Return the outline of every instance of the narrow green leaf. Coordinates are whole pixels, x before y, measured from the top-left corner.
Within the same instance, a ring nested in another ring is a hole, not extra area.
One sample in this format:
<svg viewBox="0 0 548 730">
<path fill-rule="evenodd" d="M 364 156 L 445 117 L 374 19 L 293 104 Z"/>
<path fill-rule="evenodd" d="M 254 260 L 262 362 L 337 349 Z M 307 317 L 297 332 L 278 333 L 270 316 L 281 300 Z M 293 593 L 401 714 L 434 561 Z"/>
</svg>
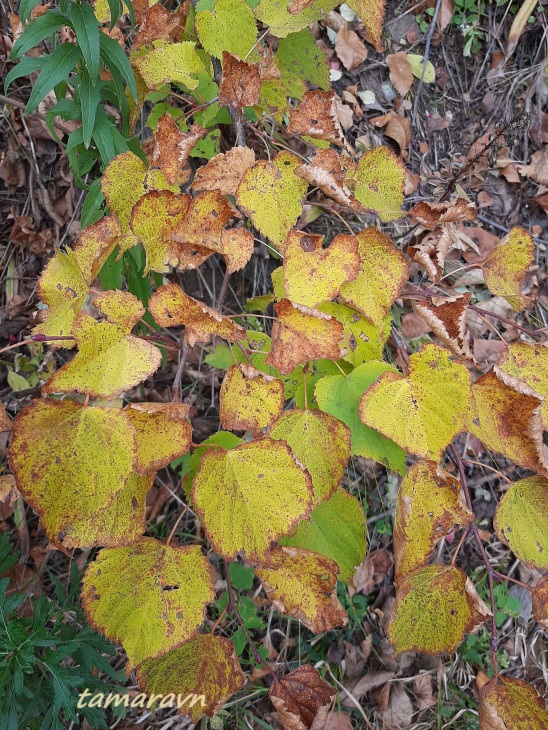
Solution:
<svg viewBox="0 0 548 730">
<path fill-rule="evenodd" d="M 126 79 L 129 89 L 135 102 L 137 102 L 137 88 L 134 74 L 128 59 L 118 42 L 101 32 L 100 37 L 101 55 L 108 69 L 112 72 L 112 67 L 118 70 L 122 76 Z"/>
<path fill-rule="evenodd" d="M 50 11 L 33 21 L 23 32 L 14 45 L 10 56 L 10 60 L 16 60 L 22 56 L 28 51 L 52 35 L 63 26 L 68 24 L 68 18 L 62 14 L 55 11 Z"/>
<path fill-rule="evenodd" d="M 40 58 L 28 57 L 23 58 L 19 62 L 7 75 L 4 84 L 4 90 L 7 91 L 11 83 L 20 77 L 27 76 L 41 69 L 45 64 L 47 62 L 48 56 L 44 56 Z"/>
<path fill-rule="evenodd" d="M 102 162 L 106 165 L 115 157 L 119 154 L 128 150 L 127 143 L 116 127 L 109 119 L 102 106 L 97 107 L 95 124 L 93 132 L 93 137 L 101 156 Z"/>
<path fill-rule="evenodd" d="M 27 114 L 36 109 L 41 100 L 59 83 L 68 77 L 70 72 L 78 62 L 80 55 L 78 48 L 74 45 L 68 43 L 64 43 L 56 48 L 54 52 L 50 55 L 40 74 L 39 78 L 33 88 L 25 110 Z"/>
<path fill-rule="evenodd" d="M 110 12 L 110 29 L 111 31 L 117 21 L 121 16 L 123 11 L 122 4 L 120 0 L 107 0 L 109 6 Z"/>
<path fill-rule="evenodd" d="M 75 130 L 69 135 L 67 143 L 66 151 L 71 170 L 72 170 L 74 175 L 76 184 L 81 188 L 85 188 L 86 185 L 81 176 L 82 175 L 79 162 L 79 152 L 85 151 L 83 143 L 83 129 L 80 127 Z"/>
<path fill-rule="evenodd" d="M 36 5 L 41 1 L 39 0 L 21 0 L 19 10 L 19 12 L 22 23 L 26 23 L 30 16 L 32 11 Z"/>
<path fill-rule="evenodd" d="M 99 273 L 99 277 L 102 288 L 106 291 L 120 289 L 122 282 L 122 259 L 115 261 L 118 251 L 115 249 L 105 263 Z"/>
<path fill-rule="evenodd" d="M 70 15 L 70 23 L 76 34 L 77 43 L 81 51 L 89 73 L 90 80 L 92 85 L 96 85 L 99 81 L 99 62 L 100 56 L 99 25 L 96 17 L 90 5 L 86 3 L 80 3 L 72 5 Z"/>
<path fill-rule="evenodd" d="M 82 123 L 83 127 L 83 141 L 86 149 L 89 147 L 94 129 L 96 119 L 97 111 L 100 105 L 101 95 L 101 83 L 93 84 L 89 74 L 84 68 L 80 74 L 81 81 L 79 91 Z"/>
<path fill-rule="evenodd" d="M 100 186 L 101 179 L 97 179 L 92 184 L 87 192 L 82 209 L 81 218 L 81 228 L 84 229 L 96 222 L 103 216 L 101 206 L 105 199 Z"/>
</svg>

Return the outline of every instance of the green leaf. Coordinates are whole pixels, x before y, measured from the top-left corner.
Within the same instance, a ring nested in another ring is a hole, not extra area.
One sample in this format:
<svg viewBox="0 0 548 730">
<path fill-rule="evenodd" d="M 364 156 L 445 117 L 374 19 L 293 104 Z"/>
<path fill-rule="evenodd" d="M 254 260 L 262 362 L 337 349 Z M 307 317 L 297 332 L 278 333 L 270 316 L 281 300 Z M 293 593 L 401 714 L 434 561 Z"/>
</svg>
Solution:
<svg viewBox="0 0 548 730">
<path fill-rule="evenodd" d="M 54 52 L 50 55 L 41 72 L 36 83 L 33 88 L 27 104 L 25 108 L 25 113 L 27 114 L 36 109 L 44 97 L 58 84 L 62 81 L 67 79 L 70 73 L 74 68 L 80 58 L 79 50 L 76 46 L 69 43 L 64 43 L 56 48 Z"/>
<path fill-rule="evenodd" d="M 252 588 L 253 584 L 254 573 L 252 568 L 244 564 L 235 562 L 229 564 L 229 571 L 230 577 L 233 587 L 240 590 L 249 590 Z"/>
<path fill-rule="evenodd" d="M 131 94 L 135 102 L 137 102 L 138 96 L 137 88 L 135 79 L 131 65 L 126 55 L 118 43 L 118 42 L 103 33 L 100 33 L 100 39 L 101 55 L 109 71 L 113 68 L 117 70 L 125 79 Z"/>
<path fill-rule="evenodd" d="M 16 60 L 22 56 L 32 48 L 36 46 L 44 40 L 52 35 L 63 26 L 69 24 L 68 18 L 64 15 L 55 11 L 50 11 L 35 20 L 31 22 L 14 44 L 12 51 L 10 55 L 10 60 Z"/>
<path fill-rule="evenodd" d="M 113 122 L 108 117 L 102 106 L 98 106 L 96 112 L 96 117 L 93 132 L 93 137 L 101 155 L 102 163 L 107 164 L 119 154 L 128 151 L 127 141 L 120 133 Z"/>
<path fill-rule="evenodd" d="M 99 29 L 99 25 L 96 17 L 90 5 L 84 2 L 79 3 L 73 3 L 70 10 L 70 23 L 76 34 L 76 39 L 79 46 L 89 73 L 92 85 L 100 84 L 99 71 L 100 48 Z"/>
<path fill-rule="evenodd" d="M 228 52 L 236 55 L 240 58 L 252 62 L 258 60 L 258 52 L 254 48 L 257 37 L 257 30 L 255 20 L 251 10 L 244 0 L 218 0 L 212 10 L 203 10 L 197 13 L 196 20 L 196 31 L 199 39 L 206 51 L 217 58 L 222 58 L 223 52 Z"/>
<path fill-rule="evenodd" d="M 80 73 L 81 78 L 79 91 L 80 97 L 80 103 L 82 115 L 83 137 L 84 146 L 87 150 L 91 142 L 98 107 L 100 103 L 101 96 L 100 91 L 100 84 L 93 84 L 90 78 L 90 74 L 84 69 Z"/>
<path fill-rule="evenodd" d="M 23 76 L 27 76 L 43 68 L 49 56 L 44 56 L 40 58 L 28 57 L 23 58 L 19 62 L 7 75 L 4 84 L 4 90 L 7 91 L 12 82 Z"/>
<path fill-rule="evenodd" d="M 287 70 L 291 77 L 295 77 L 304 82 L 313 84 L 325 90 L 330 90 L 329 70 L 325 54 L 317 44 L 310 30 L 306 28 L 301 31 L 290 35 L 280 40 L 277 53 L 278 60 Z"/>
<path fill-rule="evenodd" d="M 30 17 L 31 13 L 34 8 L 41 0 L 21 0 L 19 8 L 19 12 L 22 23 L 25 24 Z"/>
<path fill-rule="evenodd" d="M 121 16 L 123 11 L 121 0 L 107 0 L 110 12 L 110 23 L 109 28 L 111 31 L 118 20 Z"/>
<path fill-rule="evenodd" d="M 104 198 L 100 185 L 100 179 L 96 179 L 89 188 L 86 195 L 82 209 L 80 222 L 82 230 L 83 229 L 96 222 L 104 215 L 101 209 Z"/>
<path fill-rule="evenodd" d="M 350 429 L 352 434 L 351 449 L 354 454 L 374 459 L 403 475 L 405 471 L 406 454 L 399 446 L 375 430 L 363 424 L 359 416 L 358 408 L 362 394 L 385 372 L 397 373 L 396 369 L 384 362 L 372 361 L 356 368 L 347 376 L 340 374 L 323 378 L 316 383 L 315 394 L 320 408 L 344 422 Z"/>
</svg>

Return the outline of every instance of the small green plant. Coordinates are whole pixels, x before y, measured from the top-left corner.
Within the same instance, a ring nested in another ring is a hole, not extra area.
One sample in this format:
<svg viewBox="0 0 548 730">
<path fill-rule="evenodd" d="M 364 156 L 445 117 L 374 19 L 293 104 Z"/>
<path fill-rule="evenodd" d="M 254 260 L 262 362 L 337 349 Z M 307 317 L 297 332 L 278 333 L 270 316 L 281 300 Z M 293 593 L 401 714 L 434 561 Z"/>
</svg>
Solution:
<svg viewBox="0 0 548 730">
<path fill-rule="evenodd" d="M 5 730 L 28 728 L 32 730 L 64 729 L 69 721 L 77 722 L 81 714 L 93 728 L 107 728 L 104 713 L 94 708 L 77 708 L 79 693 L 85 689 L 95 692 L 110 692 L 98 672 L 119 681 L 124 675 L 114 671 L 108 660 L 115 650 L 112 643 L 89 628 L 79 603 L 80 575 L 75 563 L 72 563 L 68 588 L 50 574 L 54 590 L 54 600 L 44 596 L 29 599 L 32 607 L 31 614 L 20 612 L 27 597 L 24 593 L 9 593 L 9 578 L 0 579 L 0 694 L 0 726 Z M 17 562 L 18 556 L 12 549 L 6 533 L 0 536 L 0 576 Z M 69 611 L 70 621 L 66 620 Z"/>
</svg>

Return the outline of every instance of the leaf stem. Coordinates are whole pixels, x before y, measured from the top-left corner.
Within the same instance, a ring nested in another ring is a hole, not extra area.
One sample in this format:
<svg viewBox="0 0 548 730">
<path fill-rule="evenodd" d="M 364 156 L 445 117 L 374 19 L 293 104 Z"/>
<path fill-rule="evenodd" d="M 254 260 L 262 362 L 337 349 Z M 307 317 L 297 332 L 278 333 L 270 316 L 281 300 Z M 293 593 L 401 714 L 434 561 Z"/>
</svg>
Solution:
<svg viewBox="0 0 548 730">
<path fill-rule="evenodd" d="M 475 518 L 470 527 L 470 529 L 473 533 L 481 556 L 487 571 L 492 618 L 491 619 L 491 626 L 492 634 L 490 645 L 491 655 L 495 677 L 499 674 L 497 662 L 496 653 L 498 646 L 498 631 L 496 623 L 496 611 L 494 593 L 494 577 L 496 573 L 491 565 L 481 539 Z M 450 449 L 456 462 L 465 499 L 469 509 L 473 514 L 473 507 L 465 473 L 464 463 L 461 456 L 455 446 L 451 444 Z"/>
<path fill-rule="evenodd" d="M 172 386 L 172 402 L 181 402 L 181 391 L 180 387 L 183 370 L 189 353 L 189 347 L 185 336 L 183 335 L 180 346 L 180 350 L 179 363 L 175 377 Z"/>
</svg>

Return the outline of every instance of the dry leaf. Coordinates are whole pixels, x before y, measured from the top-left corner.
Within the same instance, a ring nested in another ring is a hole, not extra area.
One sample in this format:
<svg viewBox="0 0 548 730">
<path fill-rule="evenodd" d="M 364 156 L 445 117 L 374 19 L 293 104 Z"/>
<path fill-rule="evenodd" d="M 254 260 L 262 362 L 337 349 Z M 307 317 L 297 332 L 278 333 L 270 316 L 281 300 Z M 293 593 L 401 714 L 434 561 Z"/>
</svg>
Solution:
<svg viewBox="0 0 548 730">
<path fill-rule="evenodd" d="M 383 127 L 385 135 L 395 140 L 400 148 L 400 156 L 402 157 L 406 155 L 405 149 L 409 144 L 411 137 L 411 122 L 410 118 L 400 116 L 391 109 L 387 114 L 371 119 L 371 123 L 377 127 Z"/>
<path fill-rule="evenodd" d="M 421 202 L 415 205 L 410 212 L 410 216 L 418 223 L 428 230 L 432 230 L 445 223 L 459 221 L 473 221 L 477 219 L 474 203 L 458 197 L 457 200 L 439 203 Z"/>
<path fill-rule="evenodd" d="M 390 81 L 398 93 L 403 97 L 407 94 L 413 83 L 413 76 L 406 52 L 398 52 L 394 54 L 386 56 L 386 62 L 389 68 Z"/>
<path fill-rule="evenodd" d="M 232 54 L 223 51 L 223 69 L 219 92 L 219 106 L 231 105 L 235 109 L 240 111 L 247 106 L 252 106 L 259 102 L 261 83 L 261 79 L 258 65 L 245 63 Z"/>
<path fill-rule="evenodd" d="M 310 665 L 302 665 L 289 674 L 275 679 L 269 691 L 269 696 L 280 717 L 284 730 L 321 730 L 326 723 L 329 711 L 336 693 L 335 689 L 328 684 L 322 679 L 317 670 Z"/>
<path fill-rule="evenodd" d="M 335 40 L 335 48 L 337 55 L 346 69 L 350 71 L 356 68 L 366 60 L 368 53 L 364 43 L 358 34 L 348 28 L 344 28 L 337 33 Z"/>
<path fill-rule="evenodd" d="M 325 140 L 341 147 L 347 146 L 337 115 L 337 109 L 334 91 L 313 90 L 305 93 L 302 102 L 298 108 L 291 110 L 288 131 L 293 134 L 309 136 L 313 138 Z"/>
<path fill-rule="evenodd" d="M 533 153 L 530 165 L 519 165 L 518 168 L 520 174 L 526 176 L 531 179 L 546 187 L 548 186 L 548 144 L 543 149 Z"/>
<path fill-rule="evenodd" d="M 311 185 L 319 188 L 327 195 L 335 200 L 338 204 L 349 208 L 357 212 L 366 212 L 363 207 L 350 192 L 345 183 L 346 170 L 341 165 L 341 158 L 335 150 L 326 149 L 318 151 L 310 163 L 302 164 L 295 168 L 295 174 L 304 179 Z"/>
<path fill-rule="evenodd" d="M 151 167 L 159 168 L 163 172 L 166 179 L 170 185 L 176 184 L 179 178 L 179 174 L 195 144 L 206 134 L 207 130 L 195 123 L 188 132 L 181 132 L 171 114 L 166 113 L 158 121 L 155 144 L 151 159 Z"/>
<path fill-rule="evenodd" d="M 244 174 L 255 162 L 255 153 L 247 147 L 238 146 L 233 148 L 226 153 L 217 155 L 211 159 L 208 163 L 197 170 L 191 187 L 197 191 L 209 191 L 217 189 L 226 194 L 234 195 Z"/>
<path fill-rule="evenodd" d="M 396 682 L 391 685 L 389 702 L 387 708 L 383 714 L 384 727 L 388 730 L 405 730 L 413 725 L 413 706 L 402 682 Z"/>
</svg>

